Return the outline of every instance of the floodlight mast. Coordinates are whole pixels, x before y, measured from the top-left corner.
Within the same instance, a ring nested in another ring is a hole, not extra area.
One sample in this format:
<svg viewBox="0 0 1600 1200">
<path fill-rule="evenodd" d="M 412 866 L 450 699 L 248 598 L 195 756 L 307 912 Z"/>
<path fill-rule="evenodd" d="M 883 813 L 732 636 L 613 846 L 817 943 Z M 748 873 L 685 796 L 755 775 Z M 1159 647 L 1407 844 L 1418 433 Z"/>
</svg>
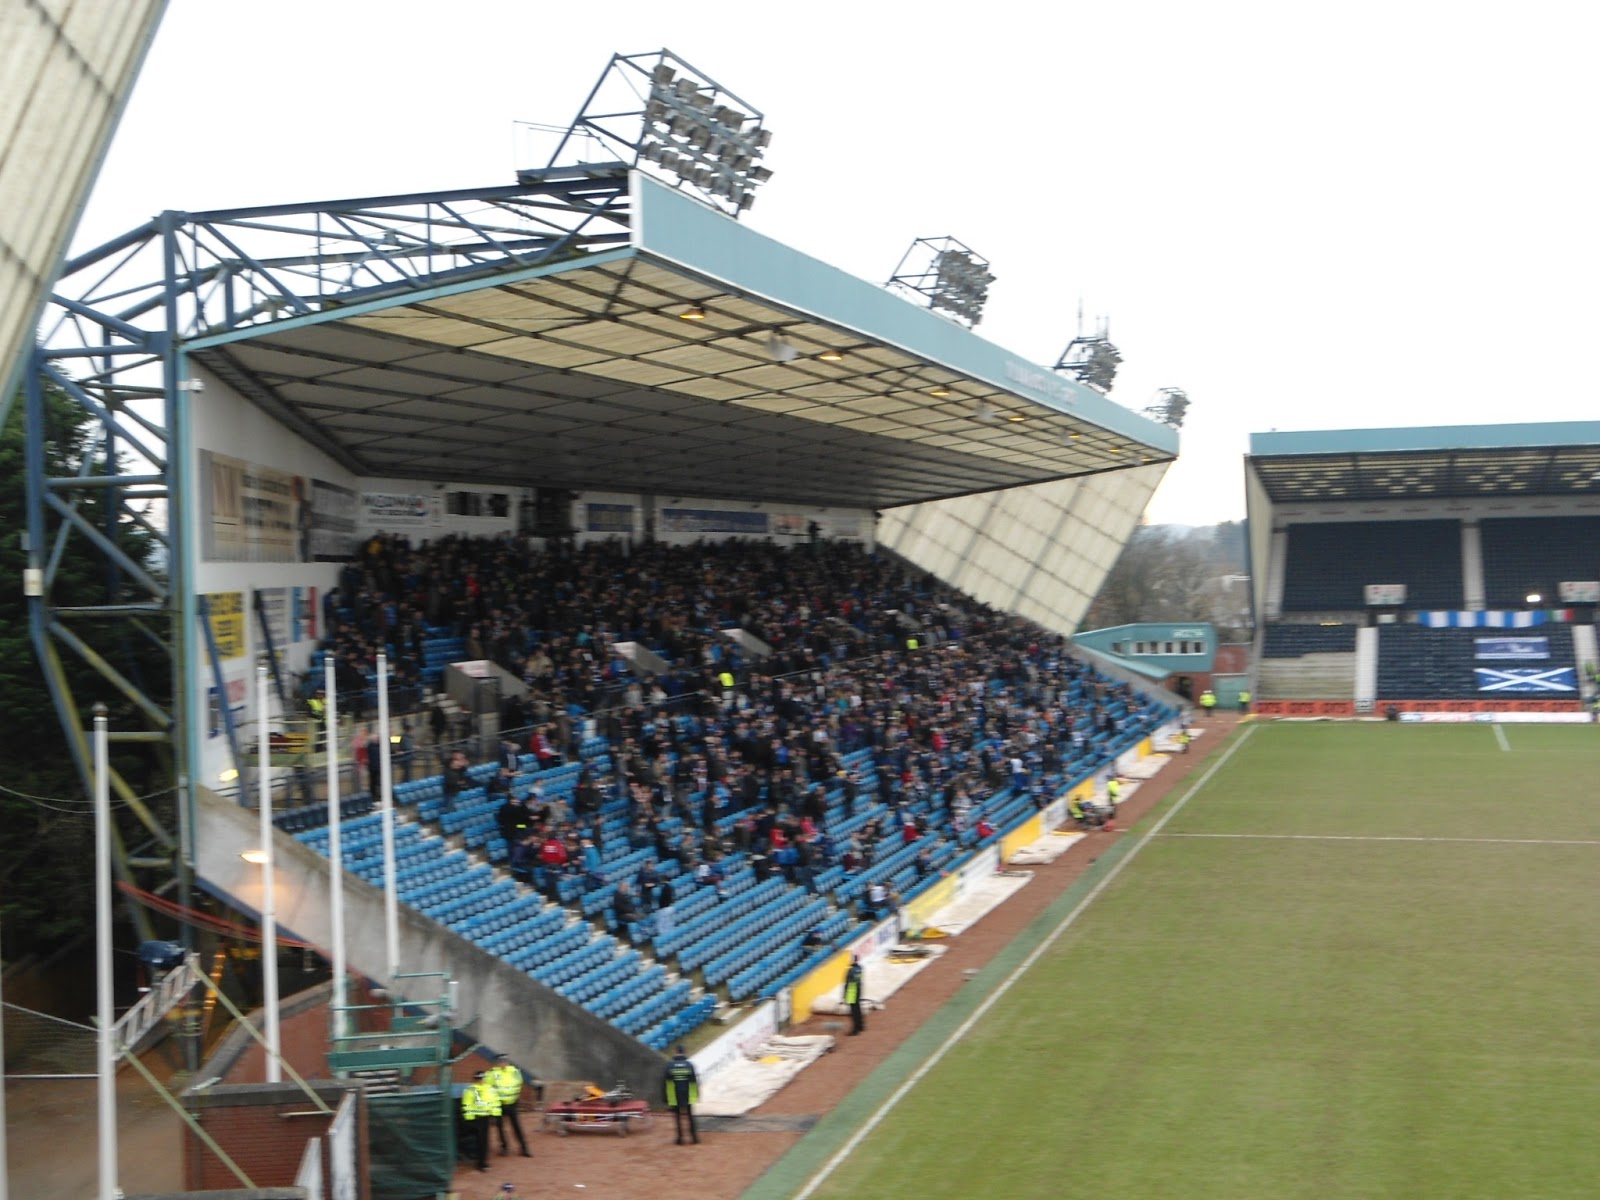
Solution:
<svg viewBox="0 0 1600 1200">
<path fill-rule="evenodd" d="M 614 55 L 571 126 L 563 133 L 546 170 L 579 164 L 584 145 L 600 146 L 602 155 L 615 154 L 615 158 L 583 164 L 600 169 L 645 168 L 679 188 L 693 188 L 714 207 L 736 218 L 754 204 L 756 188 L 770 179 L 773 171 L 759 163 L 772 139 L 761 112 L 671 51 L 665 49 L 644 54 Z"/>
<path fill-rule="evenodd" d="M 980 322 L 990 286 L 995 280 L 989 262 L 953 237 L 915 239 L 885 286 L 897 286 L 927 298 L 929 308 L 946 312 L 974 327 Z"/>
<path fill-rule="evenodd" d="M 1122 354 L 1109 338 L 1109 319 L 1101 317 L 1098 332 L 1086 335 L 1083 329 L 1083 313 L 1080 301 L 1078 316 L 1078 333 L 1062 352 L 1053 368 L 1102 393 L 1108 393 L 1113 386 L 1117 371 L 1122 362 Z"/>
<path fill-rule="evenodd" d="M 1162 387 L 1150 404 L 1143 410 L 1143 414 L 1174 429 L 1181 429 L 1190 406 L 1190 400 L 1185 390 L 1177 387 Z"/>
</svg>

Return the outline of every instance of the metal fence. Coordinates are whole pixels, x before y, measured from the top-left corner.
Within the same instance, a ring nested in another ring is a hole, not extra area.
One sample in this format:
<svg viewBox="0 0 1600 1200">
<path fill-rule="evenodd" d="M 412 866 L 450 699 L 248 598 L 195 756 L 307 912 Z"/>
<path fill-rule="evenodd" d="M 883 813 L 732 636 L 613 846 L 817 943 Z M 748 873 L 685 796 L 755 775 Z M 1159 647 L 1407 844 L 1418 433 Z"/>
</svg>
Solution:
<svg viewBox="0 0 1600 1200">
<path fill-rule="evenodd" d="M 97 1074 L 97 1049 L 96 1032 L 93 1027 L 35 1011 L 9 1002 L 3 1002 L 4 1073 L 7 1079 L 69 1079 L 92 1078 Z"/>
</svg>

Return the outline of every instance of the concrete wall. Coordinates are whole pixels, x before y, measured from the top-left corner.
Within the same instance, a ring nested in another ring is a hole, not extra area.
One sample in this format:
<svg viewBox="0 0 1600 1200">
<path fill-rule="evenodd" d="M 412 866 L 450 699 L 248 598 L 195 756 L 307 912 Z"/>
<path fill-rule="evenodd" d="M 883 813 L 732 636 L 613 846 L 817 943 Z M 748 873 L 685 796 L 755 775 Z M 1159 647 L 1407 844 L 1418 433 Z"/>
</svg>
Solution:
<svg viewBox="0 0 1600 1200">
<path fill-rule="evenodd" d="M 607 1085 L 622 1079 L 643 1095 L 652 1093 L 665 1062 L 661 1055 L 494 956 L 456 936 L 445 927 L 402 904 L 399 915 L 401 972 L 442 972 L 459 983 L 458 1027 L 546 1079 L 595 1081 Z M 260 867 L 241 860 L 240 853 L 258 845 L 258 815 L 217 794 L 201 789 L 197 818 L 197 875 L 206 887 L 250 914 L 260 912 Z M 320 947 L 330 946 L 328 860 L 284 834 L 274 832 L 275 890 L 280 929 Z M 344 883 L 347 960 L 352 970 L 382 981 L 388 974 L 382 890 L 347 874 Z"/>
<path fill-rule="evenodd" d="M 1103 474 L 1058 480 L 884 510 L 877 525 L 879 543 L 949 584 L 994 607 L 1026 617 L 1055 632 L 1072 636 L 1116 561 L 1166 469 L 1166 464 L 1149 464 Z"/>
</svg>

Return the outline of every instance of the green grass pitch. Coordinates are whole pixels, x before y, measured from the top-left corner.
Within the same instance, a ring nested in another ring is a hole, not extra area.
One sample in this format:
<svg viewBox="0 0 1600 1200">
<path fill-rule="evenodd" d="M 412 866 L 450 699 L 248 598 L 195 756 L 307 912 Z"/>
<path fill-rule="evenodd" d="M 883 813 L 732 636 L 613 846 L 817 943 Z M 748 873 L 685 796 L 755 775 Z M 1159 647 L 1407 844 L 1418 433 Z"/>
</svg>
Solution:
<svg viewBox="0 0 1600 1200">
<path fill-rule="evenodd" d="M 1010 950 L 749 1194 L 881 1200 L 947 1197 L 1271 1200 L 1593 1197 L 1600 1194 L 1600 730 L 1590 726 L 1387 725 L 1256 725 L 1237 736 L 1229 758 L 1197 788 L 1182 787 Z M 948 1036 L 1110 871 L 1114 876 L 1027 971 L 952 1045 Z M 944 1046 L 946 1052 L 885 1112 L 881 1103 Z M 817 1185 L 817 1169 L 843 1149 L 835 1170 Z"/>
</svg>

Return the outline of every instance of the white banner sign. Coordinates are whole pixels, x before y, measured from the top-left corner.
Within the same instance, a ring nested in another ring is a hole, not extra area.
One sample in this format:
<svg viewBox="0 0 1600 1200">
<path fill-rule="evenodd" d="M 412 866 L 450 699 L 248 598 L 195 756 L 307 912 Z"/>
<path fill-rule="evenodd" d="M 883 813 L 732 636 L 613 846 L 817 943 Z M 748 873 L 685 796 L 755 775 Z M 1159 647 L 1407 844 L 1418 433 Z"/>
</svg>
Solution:
<svg viewBox="0 0 1600 1200">
<path fill-rule="evenodd" d="M 1558 585 L 1558 594 L 1560 602 L 1564 604 L 1600 604 L 1600 581 L 1591 580 L 1587 581 L 1561 581 Z"/>
<path fill-rule="evenodd" d="M 432 498 L 422 493 L 384 492 L 365 492 L 361 493 L 362 518 L 366 527 L 387 530 L 391 529 L 423 527 L 429 524 L 432 513 Z"/>
</svg>

